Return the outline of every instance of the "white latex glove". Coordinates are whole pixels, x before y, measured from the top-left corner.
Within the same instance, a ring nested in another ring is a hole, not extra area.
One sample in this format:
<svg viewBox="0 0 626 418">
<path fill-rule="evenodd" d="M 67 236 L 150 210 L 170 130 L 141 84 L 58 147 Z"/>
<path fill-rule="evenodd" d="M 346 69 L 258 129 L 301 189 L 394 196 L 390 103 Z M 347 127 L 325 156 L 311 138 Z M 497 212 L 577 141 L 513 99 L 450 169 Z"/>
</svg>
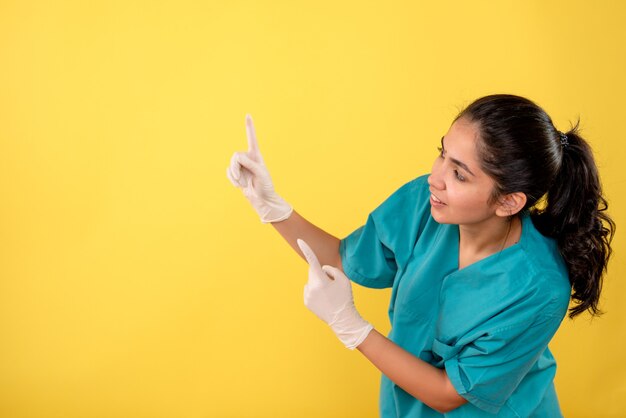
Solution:
<svg viewBox="0 0 626 418">
<path fill-rule="evenodd" d="M 251 116 L 246 114 L 246 127 L 248 142 L 248 152 L 235 152 L 231 158 L 231 162 L 227 170 L 227 178 L 237 187 L 242 188 L 244 194 L 260 217 L 262 223 L 278 222 L 289 218 L 293 210 L 292 206 L 279 196 L 275 191 L 271 178 L 260 153 Z"/>
<path fill-rule="evenodd" d="M 308 309 L 329 325 L 344 345 L 352 350 L 362 343 L 372 329 L 373 326 L 362 318 L 354 306 L 352 290 L 350 281 L 340 269 L 328 265 L 320 266 L 318 259 L 310 247 L 302 240 L 298 238 L 297 242 L 309 264 L 309 279 L 304 288 L 304 302 Z"/>
</svg>

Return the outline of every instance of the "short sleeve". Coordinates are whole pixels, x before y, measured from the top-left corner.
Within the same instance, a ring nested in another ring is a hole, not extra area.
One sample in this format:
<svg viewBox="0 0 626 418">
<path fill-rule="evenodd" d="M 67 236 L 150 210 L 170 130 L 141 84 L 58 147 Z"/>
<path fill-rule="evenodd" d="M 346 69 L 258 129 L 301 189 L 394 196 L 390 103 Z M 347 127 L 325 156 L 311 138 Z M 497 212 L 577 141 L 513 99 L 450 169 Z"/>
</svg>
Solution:
<svg viewBox="0 0 626 418">
<path fill-rule="evenodd" d="M 410 255 L 416 239 L 430 214 L 428 198 L 428 188 L 425 176 L 421 176 L 405 184 L 393 193 L 373 211 L 369 214 L 365 224 L 354 231 L 341 240 L 339 249 L 343 270 L 350 279 L 364 286 L 374 288 L 384 288 L 392 286 L 397 272 Z"/>
<path fill-rule="evenodd" d="M 491 329 L 487 326 L 471 341 L 460 341 L 455 344 L 444 344 L 438 340 L 434 340 L 433 351 L 442 361 L 449 379 L 459 394 L 477 407 L 490 413 L 497 413 L 542 354 L 561 323 L 563 316 L 553 315 L 540 318 L 534 322 L 520 322 Z"/>
<path fill-rule="evenodd" d="M 391 287 L 398 268 L 394 252 L 382 242 L 374 221 L 370 213 L 365 225 L 360 227 L 345 238 L 341 240 L 339 249 L 342 261 L 342 266 L 345 273 L 350 279 L 366 287 L 379 288 Z"/>
</svg>

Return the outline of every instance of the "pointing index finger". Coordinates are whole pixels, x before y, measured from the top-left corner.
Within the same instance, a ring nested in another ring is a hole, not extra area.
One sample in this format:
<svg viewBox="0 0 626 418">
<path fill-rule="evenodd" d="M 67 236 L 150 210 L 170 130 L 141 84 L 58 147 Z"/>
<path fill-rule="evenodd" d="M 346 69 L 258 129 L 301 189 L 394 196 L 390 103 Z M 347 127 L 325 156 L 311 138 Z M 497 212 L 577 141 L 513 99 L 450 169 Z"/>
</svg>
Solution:
<svg viewBox="0 0 626 418">
<path fill-rule="evenodd" d="M 246 129 L 248 141 L 248 151 L 255 155 L 259 155 L 259 149 L 255 131 L 251 115 L 246 113 Z"/>
<path fill-rule="evenodd" d="M 324 271 L 321 266 L 318 260 L 316 255 L 306 242 L 301 239 L 297 239 L 297 243 L 303 253 L 309 264 L 309 268 L 316 273 L 312 276 L 317 279 L 314 280 L 319 280 L 323 278 L 328 276 Z"/>
<path fill-rule="evenodd" d="M 311 248 L 306 243 L 306 242 L 301 239 L 297 239 L 297 243 L 300 248 L 302 251 L 309 265 L 313 266 L 318 265 L 321 270 L 321 266 L 319 266 L 319 262 L 315 254 Z"/>
</svg>

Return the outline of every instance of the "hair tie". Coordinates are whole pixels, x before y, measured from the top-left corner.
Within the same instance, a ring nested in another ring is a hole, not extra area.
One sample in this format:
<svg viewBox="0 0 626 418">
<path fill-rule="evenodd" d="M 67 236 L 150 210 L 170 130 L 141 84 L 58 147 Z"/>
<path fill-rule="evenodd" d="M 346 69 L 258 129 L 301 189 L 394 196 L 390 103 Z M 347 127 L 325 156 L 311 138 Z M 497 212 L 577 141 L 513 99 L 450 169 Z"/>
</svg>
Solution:
<svg viewBox="0 0 626 418">
<path fill-rule="evenodd" d="M 565 133 L 558 131 L 560 138 L 560 143 L 563 148 L 568 146 L 569 144 L 567 135 Z"/>
</svg>

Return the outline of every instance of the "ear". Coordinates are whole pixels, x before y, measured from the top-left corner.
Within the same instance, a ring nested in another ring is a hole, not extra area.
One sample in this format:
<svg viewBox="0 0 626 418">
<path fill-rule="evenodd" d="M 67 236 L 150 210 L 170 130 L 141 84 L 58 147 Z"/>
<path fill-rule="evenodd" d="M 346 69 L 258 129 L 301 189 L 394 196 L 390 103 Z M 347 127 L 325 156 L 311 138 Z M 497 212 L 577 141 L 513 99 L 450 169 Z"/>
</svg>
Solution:
<svg viewBox="0 0 626 418">
<path fill-rule="evenodd" d="M 521 192 L 509 193 L 511 194 L 506 195 L 500 199 L 496 207 L 496 215 L 504 217 L 511 216 L 517 214 L 525 206 L 527 199 L 526 195 Z"/>
</svg>

